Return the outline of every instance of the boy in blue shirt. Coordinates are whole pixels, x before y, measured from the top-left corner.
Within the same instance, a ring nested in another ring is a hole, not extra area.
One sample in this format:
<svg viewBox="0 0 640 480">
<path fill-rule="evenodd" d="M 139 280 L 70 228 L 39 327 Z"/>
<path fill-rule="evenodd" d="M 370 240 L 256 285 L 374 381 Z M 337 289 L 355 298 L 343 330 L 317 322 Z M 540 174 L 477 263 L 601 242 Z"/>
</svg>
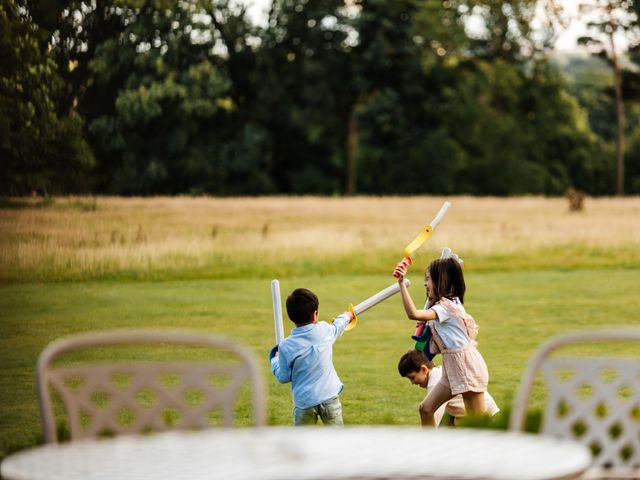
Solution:
<svg viewBox="0 0 640 480">
<path fill-rule="evenodd" d="M 294 406 L 294 426 L 316 424 L 319 417 L 325 425 L 343 426 L 342 411 L 339 396 L 344 387 L 339 378 L 332 362 L 332 349 L 334 343 L 354 317 L 354 313 L 346 312 L 335 318 L 334 323 L 318 322 L 319 299 L 311 290 L 300 288 L 293 291 L 286 300 L 287 315 L 296 326 L 292 329 L 291 334 L 272 350 L 270 357 L 272 372 L 280 383 L 291 383 Z"/>
</svg>

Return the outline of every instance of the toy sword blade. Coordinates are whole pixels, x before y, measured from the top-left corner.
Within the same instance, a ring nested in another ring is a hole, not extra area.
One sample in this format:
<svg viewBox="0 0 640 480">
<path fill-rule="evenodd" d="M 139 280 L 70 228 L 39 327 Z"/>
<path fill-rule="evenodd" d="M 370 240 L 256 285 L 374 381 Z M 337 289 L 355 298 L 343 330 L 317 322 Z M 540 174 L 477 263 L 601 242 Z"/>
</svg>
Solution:
<svg viewBox="0 0 640 480">
<path fill-rule="evenodd" d="M 397 282 L 382 290 L 360 303 L 353 307 L 357 315 L 359 315 L 372 308 L 378 304 L 399 292 L 400 287 Z M 405 285 L 409 286 L 411 283 L 409 279 L 405 279 Z"/>
<path fill-rule="evenodd" d="M 406 267 L 407 267 L 413 263 L 411 258 L 416 251 L 429 239 L 435 229 L 440 223 L 452 204 L 446 200 L 443 205 L 431 223 L 425 226 L 422 230 L 405 248 L 403 252 L 404 256 L 403 261 Z M 394 275 L 397 279 L 397 276 L 394 272 Z"/>
<path fill-rule="evenodd" d="M 452 204 L 449 201 L 445 202 L 436 216 L 429 225 L 425 226 L 418 236 L 407 245 L 404 250 L 405 257 L 411 257 L 415 252 L 419 248 L 426 242 L 440 223 Z"/>
<path fill-rule="evenodd" d="M 400 288 L 399 283 L 395 283 L 380 291 L 352 308 L 356 315 L 356 319 L 350 322 L 344 330 L 348 331 L 352 329 L 357 325 L 357 316 L 363 313 L 399 292 Z M 409 279 L 405 279 L 404 284 L 408 287 L 411 283 Z"/>
<path fill-rule="evenodd" d="M 274 318 L 275 335 L 276 339 L 276 345 L 279 345 L 284 338 L 283 320 L 282 311 L 280 290 L 279 281 L 275 278 L 271 283 L 272 298 Z"/>
</svg>

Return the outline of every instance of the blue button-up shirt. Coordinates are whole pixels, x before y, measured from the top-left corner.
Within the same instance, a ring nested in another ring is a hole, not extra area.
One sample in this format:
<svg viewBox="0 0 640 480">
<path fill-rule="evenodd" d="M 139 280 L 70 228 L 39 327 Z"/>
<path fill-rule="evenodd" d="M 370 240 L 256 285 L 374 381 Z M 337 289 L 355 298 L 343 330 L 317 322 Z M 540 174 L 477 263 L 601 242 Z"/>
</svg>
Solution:
<svg viewBox="0 0 640 480">
<path fill-rule="evenodd" d="M 332 350 L 333 344 L 343 333 L 350 320 L 349 314 L 345 312 L 337 317 L 333 323 L 321 322 L 306 325 L 292 329 L 291 334 L 280 343 L 278 350 L 278 355 L 271 359 L 271 369 L 277 380 L 281 383 L 291 383 L 294 406 L 300 408 L 310 408 L 339 395 L 344 386 L 341 382 L 332 363 Z"/>
</svg>

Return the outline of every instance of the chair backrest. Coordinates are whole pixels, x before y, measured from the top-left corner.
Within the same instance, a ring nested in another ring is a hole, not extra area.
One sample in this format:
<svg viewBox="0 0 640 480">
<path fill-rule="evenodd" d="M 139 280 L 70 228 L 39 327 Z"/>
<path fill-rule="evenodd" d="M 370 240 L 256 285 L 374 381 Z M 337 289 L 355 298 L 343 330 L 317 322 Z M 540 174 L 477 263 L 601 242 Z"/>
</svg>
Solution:
<svg viewBox="0 0 640 480">
<path fill-rule="evenodd" d="M 253 411 L 252 425 L 265 425 L 265 392 L 258 362 L 249 350 L 231 340 L 203 332 L 176 330 L 145 329 L 141 330 L 117 330 L 85 333 L 61 338 L 50 343 L 41 353 L 36 369 L 38 399 L 46 442 L 57 442 L 56 423 L 53 392 L 60 398 L 68 421 L 71 440 L 109 435 L 143 433 L 176 429 L 203 429 L 217 426 L 232 427 L 237 416 L 236 408 L 241 396 L 246 397 L 246 390 L 251 389 L 249 402 Z M 144 348 L 161 348 L 162 356 L 179 356 L 179 361 L 131 360 L 131 352 L 127 350 L 127 359 L 121 360 L 121 346 L 129 346 L 139 357 Z M 62 355 L 75 357 L 73 362 L 60 362 Z M 120 360 L 114 362 L 115 349 Z M 185 349 L 194 354 L 185 356 Z M 164 349 L 170 345 L 177 350 Z M 107 354 L 110 360 L 102 360 Z"/>
<path fill-rule="evenodd" d="M 637 471 L 640 467 L 640 356 L 640 349 L 632 350 L 636 358 L 610 356 L 591 358 L 572 356 L 551 356 L 557 349 L 594 342 L 603 342 L 608 346 L 619 341 L 640 343 L 640 330 L 633 329 L 595 330 L 558 336 L 543 344 L 531 359 L 521 383 L 510 421 L 510 430 L 523 430 L 527 409 L 537 373 L 542 372 L 548 393 L 540 432 L 574 440 L 589 446 L 593 454 L 592 470 L 605 469 L 613 471 Z"/>
</svg>

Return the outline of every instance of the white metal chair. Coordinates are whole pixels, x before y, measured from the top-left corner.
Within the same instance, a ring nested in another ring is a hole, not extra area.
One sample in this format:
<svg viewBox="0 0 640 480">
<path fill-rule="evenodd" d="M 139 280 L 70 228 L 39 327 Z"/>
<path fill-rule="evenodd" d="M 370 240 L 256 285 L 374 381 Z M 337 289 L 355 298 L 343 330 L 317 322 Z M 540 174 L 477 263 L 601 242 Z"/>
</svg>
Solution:
<svg viewBox="0 0 640 480">
<path fill-rule="evenodd" d="M 111 435 L 154 432 L 175 429 L 203 429 L 217 426 L 232 427 L 237 416 L 239 398 L 250 397 L 242 412 L 243 417 L 253 410 L 252 425 L 265 425 L 265 392 L 258 362 L 249 350 L 229 339 L 195 331 L 147 329 L 143 330 L 117 330 L 85 333 L 61 338 L 50 343 L 42 352 L 38 360 L 36 375 L 39 405 L 46 442 L 57 442 L 55 409 L 60 417 L 66 414 L 71 440 Z M 153 348 L 162 347 L 161 357 L 173 355 L 179 360 L 139 360 L 143 347 Z M 54 408 L 53 392 L 61 399 L 63 409 Z M 124 346 L 136 350 L 136 359 L 132 360 L 130 350 L 121 351 Z M 107 356 L 105 348 L 109 348 L 107 361 L 95 359 Z M 68 360 L 70 356 L 73 361 L 60 362 L 62 355 Z M 170 345 L 176 350 L 164 349 Z"/>
<path fill-rule="evenodd" d="M 549 340 L 539 348 L 530 361 L 521 383 L 510 421 L 510 430 L 523 430 L 528 404 L 537 373 L 542 372 L 548 392 L 541 428 L 541 433 L 572 439 L 590 447 L 593 455 L 592 465 L 584 478 L 640 478 L 640 349 L 632 351 L 636 358 L 610 356 L 591 358 L 575 356 L 550 356 L 559 349 L 587 343 L 602 342 L 608 346 L 620 342 L 634 342 L 640 345 L 640 330 L 634 329 L 596 330 L 562 335 Z"/>
</svg>

